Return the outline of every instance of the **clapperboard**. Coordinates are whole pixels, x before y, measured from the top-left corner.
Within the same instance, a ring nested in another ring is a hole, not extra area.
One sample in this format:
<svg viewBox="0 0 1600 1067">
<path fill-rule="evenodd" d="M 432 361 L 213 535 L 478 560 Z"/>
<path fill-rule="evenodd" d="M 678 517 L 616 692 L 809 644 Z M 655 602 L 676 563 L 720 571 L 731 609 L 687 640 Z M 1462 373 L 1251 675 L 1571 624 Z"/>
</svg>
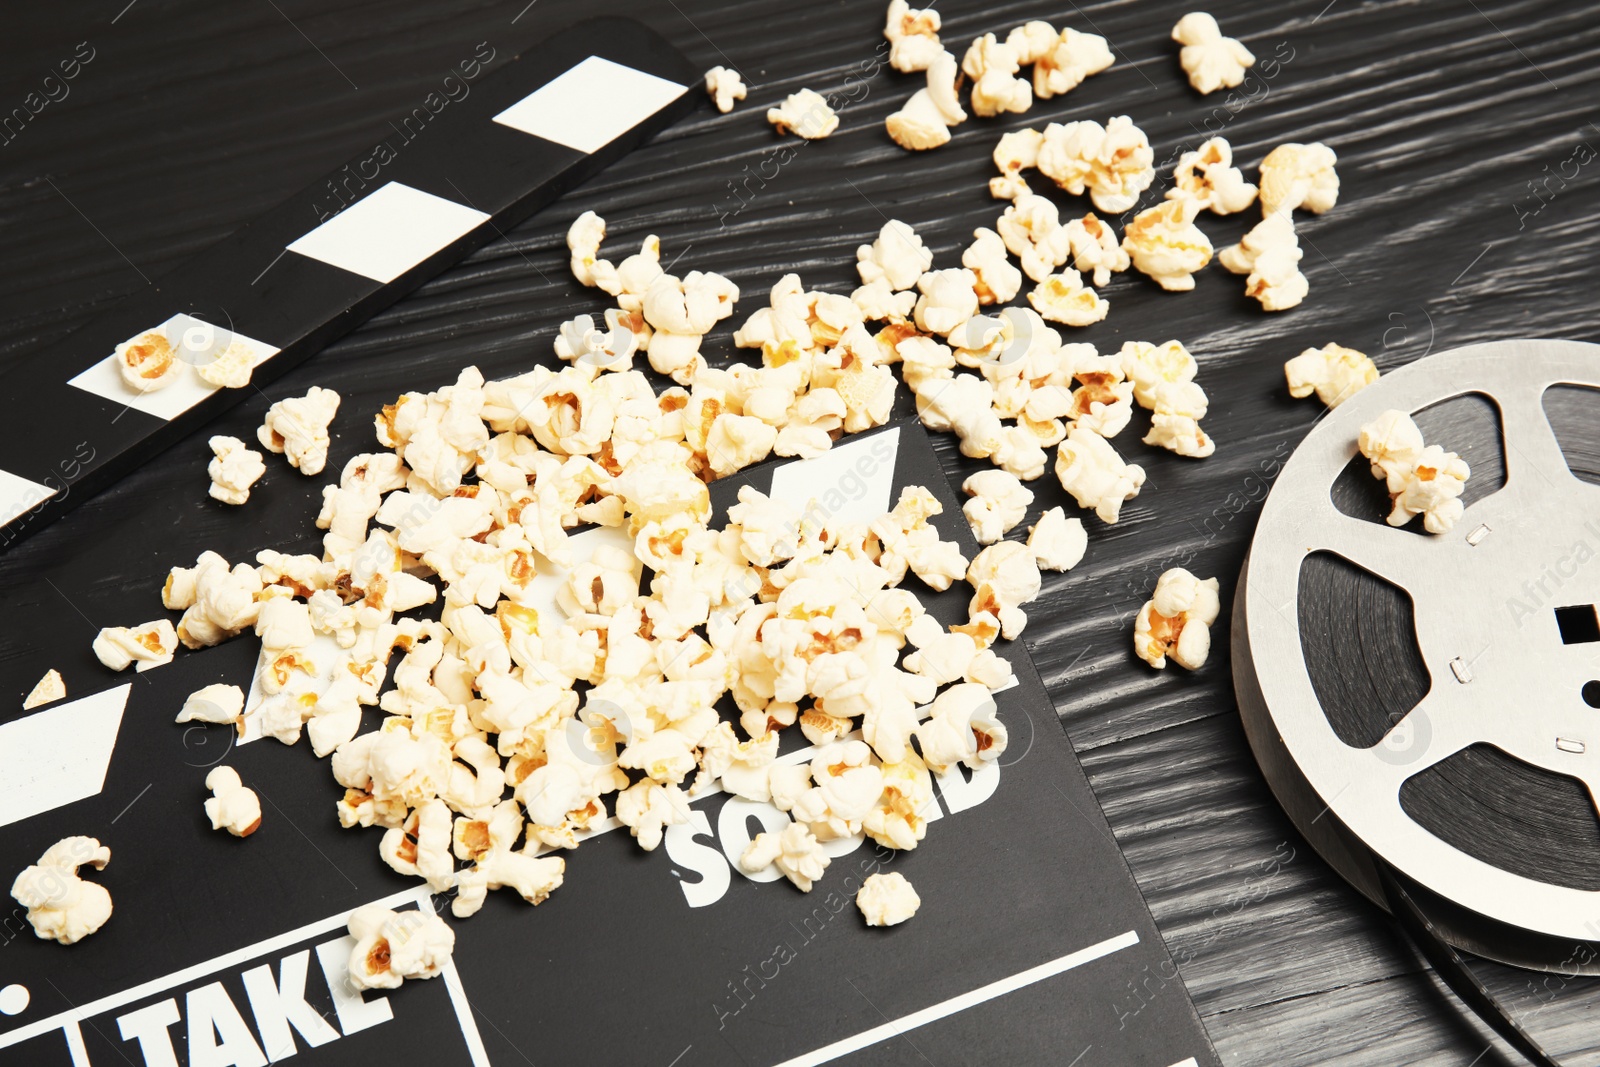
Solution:
<svg viewBox="0 0 1600 1067">
<path fill-rule="evenodd" d="M 834 843 L 827 873 L 807 895 L 771 873 L 747 876 L 736 861 L 753 834 L 788 821 L 776 808 L 717 793 L 695 800 L 690 823 L 672 828 L 651 854 L 609 822 L 567 857 L 566 883 L 538 908 L 499 890 L 476 917 L 451 921 L 458 938 L 453 964 L 441 978 L 360 995 L 343 982 L 349 910 L 375 900 L 397 908 L 443 906 L 378 859 L 379 829 L 342 831 L 333 811 L 341 790 L 306 743 L 234 742 L 231 727 L 173 725 L 172 716 L 188 691 L 220 679 L 246 686 L 256 666 L 249 638 L 186 656 L 101 691 L 0 726 L 5 765 L 32 767 L 33 782 L 8 782 L 0 798 L 0 856 L 30 858 L 67 833 L 95 834 L 113 849 L 112 865 L 92 877 L 111 888 L 117 911 L 104 929 L 71 948 L 37 940 L 17 913 L 4 922 L 0 985 L 27 989 L 28 1008 L 0 1021 L 0 1063 L 217 1067 L 290 1059 L 303 1064 L 393 1063 L 506 1067 L 521 1064 L 1060 1064 L 1171 1067 L 1218 1063 L 1021 641 L 999 643 L 1017 682 L 994 696 L 1011 743 L 998 765 L 936 777 L 937 807 L 920 847 L 896 854 L 861 838 Z M 764 464 L 711 485 L 719 521 L 747 483 L 824 516 L 871 516 L 891 507 L 904 485 L 927 485 L 945 505 L 934 523 L 970 557 L 977 550 L 925 432 L 912 420 L 847 439 L 819 459 Z M 263 828 L 246 841 L 211 831 L 201 812 L 206 770 L 223 758 L 262 794 Z M 895 928 L 867 928 L 853 904 L 854 889 L 874 871 L 900 871 L 923 900 L 915 918 Z M 907 578 L 943 623 L 965 620 L 966 585 L 936 595 Z M 573 536 L 578 561 L 617 533 L 596 527 Z M 791 729 L 780 760 L 806 760 L 804 737 Z"/>
</svg>

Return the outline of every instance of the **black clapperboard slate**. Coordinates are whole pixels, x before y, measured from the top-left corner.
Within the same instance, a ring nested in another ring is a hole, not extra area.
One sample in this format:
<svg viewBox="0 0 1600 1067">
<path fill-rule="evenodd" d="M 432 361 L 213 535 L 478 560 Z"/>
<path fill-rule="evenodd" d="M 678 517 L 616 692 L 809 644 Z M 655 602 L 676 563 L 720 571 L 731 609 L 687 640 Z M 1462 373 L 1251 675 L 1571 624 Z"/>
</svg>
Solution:
<svg viewBox="0 0 1600 1067">
<path fill-rule="evenodd" d="M 530 1064 L 1024 1064 L 1192 1067 L 1219 1063 L 1021 641 L 997 643 L 1018 683 L 994 696 L 1011 741 L 996 770 L 946 776 L 922 845 L 898 854 L 865 841 L 835 858 L 812 892 L 749 879 L 736 868 L 744 840 L 762 828 L 762 807 L 718 793 L 695 800 L 693 820 L 647 854 L 621 828 L 598 834 L 567 855 L 566 883 L 538 908 L 497 890 L 477 916 L 457 921 L 454 965 L 444 977 L 359 996 L 332 980 L 348 955 L 343 916 L 360 904 L 387 899 L 397 908 L 446 904 L 381 864 L 377 829 L 342 831 L 333 812 L 340 789 L 305 741 L 291 748 L 269 740 L 234 747 L 231 727 L 179 726 L 170 721 L 186 693 L 217 680 L 249 685 L 256 643 L 247 638 L 190 655 L 65 705 L 81 724 L 124 707 L 102 786 L 83 798 L 0 827 L 0 853 L 15 870 L 66 834 L 94 834 L 113 849 L 109 868 L 86 876 L 110 887 L 117 909 L 105 928 L 71 948 L 36 939 L 16 911 L 0 929 L 0 987 L 19 983 L 32 994 L 26 1011 L 0 1020 L 0 1065 L 260 1065 L 265 1054 L 310 1066 L 370 1063 L 476 1067 Z M 716 521 L 723 522 L 741 484 L 809 501 L 824 514 L 894 503 L 903 485 L 927 485 L 946 507 L 934 523 L 971 558 L 977 549 L 924 430 L 912 420 L 845 440 L 819 465 L 765 464 L 712 484 Z M 248 841 L 210 830 L 202 812 L 207 768 L 225 758 L 262 797 L 263 826 Z M 910 878 L 923 902 L 915 918 L 893 929 L 866 928 L 851 899 L 863 876 L 882 869 Z M 967 588 L 932 594 L 911 575 L 905 581 L 943 623 L 965 620 Z M 803 736 L 789 729 L 784 753 L 805 748 Z M 375 728 L 382 714 L 370 708 L 363 729 Z"/>
<path fill-rule="evenodd" d="M 0 550 L 38 529 L 252 393 L 247 389 L 208 390 L 190 368 L 183 381 L 143 395 L 125 386 L 109 361 L 117 344 L 164 325 L 171 341 L 188 343 L 180 358 L 193 365 L 236 338 L 255 351 L 257 384 L 270 381 L 613 162 L 699 104 L 701 76 L 685 57 L 654 32 L 629 19 L 603 18 L 580 23 L 515 56 L 480 50 L 461 96 L 431 93 L 423 108 L 401 117 L 384 139 L 155 283 L 140 290 L 57 344 L 19 361 L 0 387 Z"/>
</svg>

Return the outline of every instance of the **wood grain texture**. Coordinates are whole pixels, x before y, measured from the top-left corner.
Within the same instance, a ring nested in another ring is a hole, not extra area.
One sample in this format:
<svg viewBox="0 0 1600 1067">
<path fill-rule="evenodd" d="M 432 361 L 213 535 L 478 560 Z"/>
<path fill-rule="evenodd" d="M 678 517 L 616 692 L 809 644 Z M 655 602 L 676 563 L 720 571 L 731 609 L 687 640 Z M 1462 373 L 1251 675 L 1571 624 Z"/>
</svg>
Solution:
<svg viewBox="0 0 1600 1067">
<path fill-rule="evenodd" d="M 1589 6 L 1522 0 L 1220 2 L 1211 6 L 1227 31 L 1281 65 L 1237 110 L 1189 91 L 1166 33 L 1186 6 L 1155 2 L 940 4 L 951 45 L 1037 17 L 1107 35 L 1119 55 L 1114 68 L 1024 117 L 968 121 L 942 151 L 911 157 L 886 140 L 881 122 L 918 84 L 875 62 L 882 4 L 712 0 L 475 3 L 140 0 L 93 8 L 38 5 L 11 16 L 0 49 L 0 114 L 19 104 L 81 40 L 96 50 L 70 89 L 0 150 L 0 232 L 5 250 L 0 361 L 61 336 L 89 314 L 214 241 L 379 136 L 485 40 L 507 57 L 559 25 L 590 13 L 631 13 L 651 23 L 703 66 L 734 65 L 752 86 L 749 100 L 728 117 L 705 107 L 652 144 L 221 418 L 212 431 L 251 437 L 269 401 L 320 384 L 342 392 L 332 463 L 371 445 L 371 413 L 402 390 L 438 387 L 469 362 L 496 376 L 552 359 L 549 343 L 560 320 L 604 305 L 567 276 L 563 231 L 576 214 L 592 207 L 611 222 L 610 252 L 656 232 L 679 269 L 718 269 L 744 287 L 740 322 L 784 271 L 836 292 L 854 286 L 853 249 L 891 216 L 914 224 L 945 267 L 1000 208 L 985 190 L 995 138 L 1021 125 L 1128 113 L 1150 136 L 1161 162 L 1220 128 L 1248 168 L 1279 142 L 1325 140 L 1341 154 L 1339 207 L 1302 225 L 1311 296 L 1299 310 L 1269 317 L 1242 296 L 1240 280 L 1213 266 L 1189 295 L 1166 294 L 1132 273 L 1108 286 L 1109 320 L 1072 335 L 1112 351 L 1125 340 L 1181 338 L 1200 358 L 1218 454 L 1198 463 L 1139 446 L 1140 418 L 1118 443 L 1150 476 L 1116 528 L 1091 520 L 1091 551 L 1079 570 L 1049 577 L 1025 638 L 1224 1060 L 1241 1064 L 1509 1063 L 1453 1006 L 1382 918 L 1313 855 L 1272 801 L 1241 735 L 1229 677 L 1225 627 L 1203 672 L 1149 672 L 1129 652 L 1130 620 L 1162 568 L 1181 564 L 1233 586 L 1267 483 L 1320 410 L 1285 396 L 1280 363 L 1306 346 L 1334 341 L 1370 352 L 1384 369 L 1467 342 L 1515 335 L 1595 340 L 1593 245 L 1600 233 L 1599 20 Z M 245 510 L 226 509 L 206 498 L 202 433 L 0 559 L 0 692 L 21 696 L 52 665 L 81 691 L 105 677 L 87 649 L 95 628 L 154 617 L 164 570 L 208 547 L 240 559 L 262 546 L 314 548 L 318 485 L 275 461 Z M 1599 988 L 1486 966 L 1485 973 L 1549 1046 L 1581 1063 L 1600 1062 Z M 760 113 L 800 86 L 849 96 L 833 139 L 796 147 L 775 137 Z M 1217 246 L 1235 241 L 1250 219 L 1204 219 Z M 941 440 L 951 479 L 977 468 Z M 1043 480 L 1032 513 L 1064 501 L 1058 486 Z M 731 358 L 731 322 L 706 347 Z M 1591 161 L 1564 167 L 1582 142 Z"/>
</svg>

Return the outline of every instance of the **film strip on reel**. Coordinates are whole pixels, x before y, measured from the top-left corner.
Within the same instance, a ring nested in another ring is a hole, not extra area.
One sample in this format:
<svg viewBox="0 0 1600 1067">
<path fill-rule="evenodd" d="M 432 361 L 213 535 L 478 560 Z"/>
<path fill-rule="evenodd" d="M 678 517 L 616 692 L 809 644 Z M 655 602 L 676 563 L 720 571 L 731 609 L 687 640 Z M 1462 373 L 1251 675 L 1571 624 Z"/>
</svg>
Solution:
<svg viewBox="0 0 1600 1067">
<path fill-rule="evenodd" d="M 1325 416 L 1286 464 L 1266 502 L 1238 588 L 1232 625 L 1235 684 L 1247 735 L 1276 795 L 1301 831 L 1337 870 L 1373 901 L 1394 912 L 1396 878 L 1439 939 L 1495 960 L 1538 969 L 1600 973 L 1600 835 L 1600 623 L 1600 346 L 1575 342 L 1520 340 L 1476 345 L 1429 357 L 1386 376 Z M 1471 465 L 1463 518 L 1448 535 L 1387 526 L 1388 496 L 1355 448 L 1360 426 L 1391 407 L 1412 413 L 1427 441 L 1461 453 Z"/>
</svg>

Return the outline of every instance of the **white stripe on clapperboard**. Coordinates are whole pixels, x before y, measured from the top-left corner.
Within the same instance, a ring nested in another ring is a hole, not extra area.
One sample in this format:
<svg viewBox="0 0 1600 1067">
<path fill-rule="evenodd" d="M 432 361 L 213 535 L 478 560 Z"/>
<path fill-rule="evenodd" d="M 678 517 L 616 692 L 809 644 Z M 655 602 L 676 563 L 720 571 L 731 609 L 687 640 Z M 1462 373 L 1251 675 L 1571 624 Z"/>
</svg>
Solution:
<svg viewBox="0 0 1600 1067">
<path fill-rule="evenodd" d="M 1138 933 L 1130 930 L 1069 954 L 938 1003 L 781 1063 L 776 1067 L 816 1067 L 928 1024 L 1036 983 L 1137 944 L 1139 940 Z"/>
</svg>

